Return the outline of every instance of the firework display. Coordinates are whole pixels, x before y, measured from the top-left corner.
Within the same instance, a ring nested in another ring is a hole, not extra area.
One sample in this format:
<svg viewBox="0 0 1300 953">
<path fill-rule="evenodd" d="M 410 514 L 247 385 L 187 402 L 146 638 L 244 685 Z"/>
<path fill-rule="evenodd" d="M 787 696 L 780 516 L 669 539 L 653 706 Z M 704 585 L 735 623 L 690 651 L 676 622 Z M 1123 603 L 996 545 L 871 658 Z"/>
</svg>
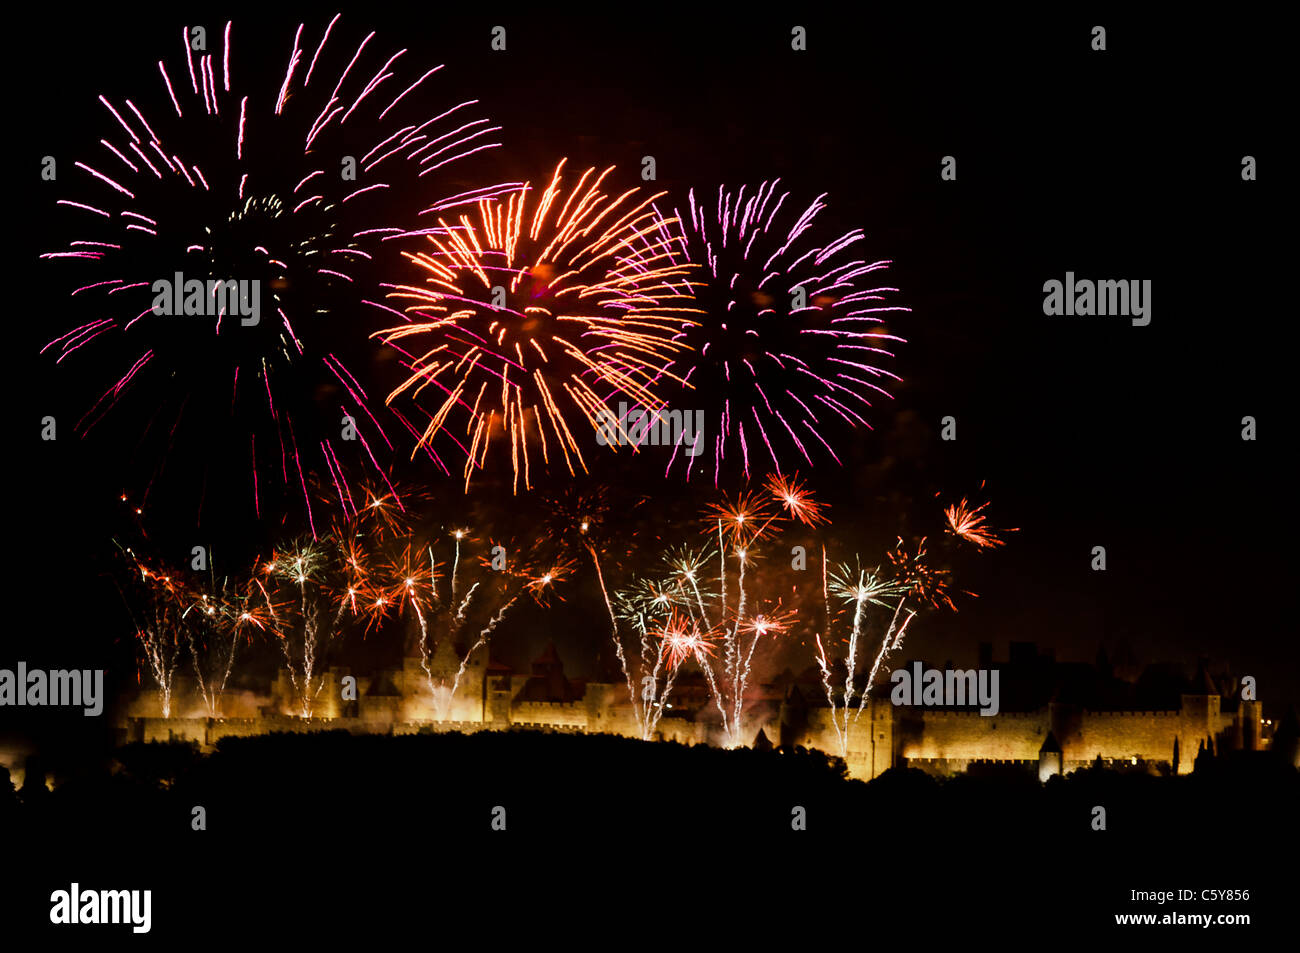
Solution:
<svg viewBox="0 0 1300 953">
<path fill-rule="evenodd" d="M 538 547 L 463 524 L 447 524 L 438 507 L 413 490 L 403 493 L 408 509 L 400 510 L 397 496 L 369 483 L 358 483 L 359 510 L 314 538 L 305 534 L 253 562 L 242 577 L 155 567 L 129 549 L 121 550 L 129 566 L 121 591 L 134 620 L 142 658 L 158 692 L 164 717 L 171 717 L 174 677 L 188 655 L 206 715 L 222 716 L 221 700 L 236 664 L 255 645 L 277 643 L 298 716 L 315 718 L 329 656 L 349 636 L 365 639 L 388 625 L 399 631 L 410 623 L 415 627 L 408 640 L 418 656 L 428 690 L 422 706 L 434 720 L 448 720 L 466 667 L 483 652 L 510 610 L 524 598 L 543 608 L 574 569 L 571 561 L 541 555 Z M 439 663 L 450 653 L 450 670 Z M 418 514 L 410 507 L 424 502 Z"/>
<path fill-rule="evenodd" d="M 199 581 L 199 590 L 180 614 L 199 694 L 210 717 L 222 716 L 221 699 L 241 652 L 259 636 L 269 634 L 278 609 L 262 581 L 254 576 L 238 582 L 223 576 L 218 584 L 214 573 Z"/>
<path fill-rule="evenodd" d="M 177 667 L 181 660 L 185 637 L 181 616 L 188 606 L 187 592 L 175 572 L 152 567 L 141 559 L 129 548 L 120 551 L 127 564 L 127 585 L 120 590 L 132 618 L 135 637 L 158 694 L 159 706 L 165 718 L 171 715 L 173 685 Z"/>
<path fill-rule="evenodd" d="M 633 714 L 643 738 L 651 738 L 666 708 L 682 663 L 693 660 L 704 674 L 728 747 L 744 744 L 742 718 L 756 651 L 762 643 L 786 632 L 796 611 L 783 608 L 774 575 L 755 571 L 759 544 L 774 536 L 782 523 L 793 520 L 807 527 L 827 522 L 821 507 L 797 478 L 771 477 L 759 493 L 742 493 L 737 499 L 709 505 L 704 516 L 707 542 L 700 546 L 687 542 L 666 548 L 652 572 L 632 579 L 624 587 L 611 590 L 602 567 L 602 554 L 589 521 L 584 518 L 578 528 L 596 574 L 610 620 L 610 637 L 626 682 Z"/>
<path fill-rule="evenodd" d="M 822 548 L 821 559 L 824 632 L 815 634 L 815 656 L 841 757 L 848 757 L 851 732 L 866 708 L 871 693 L 888 658 L 902 646 L 914 618 L 923 610 L 959 611 L 950 591 L 952 568 L 934 563 L 923 536 L 910 547 L 900 536 L 882 564 L 864 569 L 860 557 L 832 568 L 827 562 L 826 547 Z M 964 500 L 943 510 L 944 518 L 951 523 L 955 511 L 968 505 Z M 885 626 L 870 635 L 871 616 L 880 613 Z M 983 544 L 956 533 L 954 538 L 982 549 Z M 833 632 L 847 626 L 848 636 L 834 637 Z M 992 528 L 980 523 L 987 538 L 994 538 Z M 963 591 L 963 595 L 975 597 L 977 593 Z M 878 638 L 874 652 L 869 646 Z"/>
<path fill-rule="evenodd" d="M 553 465 L 571 475 L 587 470 L 593 436 L 601 421 L 614 415 L 609 403 L 616 395 L 653 410 L 663 405 L 652 385 L 672 373 L 666 367 L 683 346 L 672 340 L 687 311 L 688 290 L 678 285 L 690 270 L 671 228 L 677 221 L 663 218 L 652 205 L 663 193 L 644 195 L 636 187 L 619 192 L 610 182 L 614 168 L 566 174 L 561 160 L 544 189 L 529 186 L 500 200 L 483 199 L 476 214 L 442 218 L 425 251 L 404 254 L 424 274 L 424 285 L 398 284 L 389 297 L 403 306 L 405 322 L 375 335 L 386 344 L 403 348 L 410 377 L 389 395 L 389 403 L 403 395 L 426 398 L 424 423 L 417 445 L 425 448 L 444 432 L 465 456 L 464 482 L 484 467 L 494 441 L 508 447 L 515 489 L 531 487 L 532 468 Z"/>
<path fill-rule="evenodd" d="M 860 229 L 836 235 L 817 222 L 826 205 L 824 193 L 805 206 L 773 181 L 731 190 L 719 185 L 716 195 L 690 192 L 685 207 L 677 213 L 684 234 L 687 259 L 702 266 L 692 281 L 692 298 L 700 318 L 681 332 L 687 353 L 674 365 L 685 386 L 672 397 L 686 406 L 708 406 L 714 434 L 705 446 L 678 447 L 669 462 L 690 477 L 697 467 L 718 485 L 725 465 L 746 478 L 813 464 L 817 453 L 841 460 L 832 443 L 843 428 L 867 427 L 874 403 L 891 398 L 886 388 L 900 377 L 882 366 L 902 338 L 886 330 L 884 315 L 911 310 L 886 297 L 899 290 L 881 283 L 890 261 L 862 258 L 865 235 Z"/>
<path fill-rule="evenodd" d="M 418 650 L 435 720 L 451 719 L 458 688 L 471 661 L 486 648 L 498 627 L 521 598 L 528 596 L 543 606 L 571 568 L 563 563 L 551 563 L 540 569 L 531 569 L 520 552 L 511 557 L 509 547 L 479 537 L 463 526 L 441 529 L 442 539 L 432 538 L 421 545 L 410 541 L 379 567 L 378 577 L 387 582 L 387 589 L 381 587 L 373 600 L 380 618 L 391 610 L 396 617 L 408 610 L 418 624 Z M 435 659 L 439 652 L 452 654 L 454 672 L 439 672 Z M 450 558 L 439 564 L 437 552 L 450 549 Z"/>
<path fill-rule="evenodd" d="M 349 633 L 364 640 L 380 630 L 403 632 L 423 675 L 417 718 L 436 722 L 457 721 L 457 693 L 469 666 L 486 664 L 488 643 L 525 596 L 544 608 L 560 583 L 574 578 L 586 565 L 601 596 L 631 722 L 642 739 L 656 738 L 684 671 L 701 679 L 724 747 L 746 745 L 756 661 L 794 631 L 802 632 L 820 676 L 841 757 L 888 659 L 903 643 L 919 612 L 957 609 L 950 590 L 951 566 L 936 564 L 923 537 L 908 546 L 901 537 L 879 565 L 829 563 L 825 535 L 832 527 L 825 508 L 798 477 L 771 476 L 758 488 L 708 505 L 700 517 L 704 539 L 646 532 L 624 545 L 610 529 L 613 505 L 603 488 L 557 497 L 536 527 L 516 521 L 511 539 L 448 518 L 438 500 L 410 491 L 401 510 L 397 496 L 367 485 L 359 511 L 317 538 L 305 536 L 253 563 L 245 577 L 214 577 L 150 568 L 128 549 L 134 583 L 129 596 L 142 655 L 169 718 L 174 674 L 188 651 L 206 712 L 220 718 L 221 700 L 237 655 L 258 643 L 277 642 L 298 717 L 315 718 L 329 655 Z M 820 566 L 779 562 L 786 544 L 811 534 L 822 539 Z M 820 575 L 820 587 L 799 589 L 798 576 Z M 985 547 L 957 536 L 954 541 L 977 552 Z"/>
<path fill-rule="evenodd" d="M 183 482 L 201 516 L 210 485 L 237 486 L 259 516 L 301 507 L 311 536 L 319 531 L 311 488 L 319 477 L 332 487 L 331 507 L 356 516 L 352 479 L 366 471 L 384 478 L 409 456 L 449 477 L 458 465 L 463 486 L 508 458 L 513 491 L 530 490 L 542 472 L 571 477 L 587 473 L 605 447 L 638 449 L 649 429 L 660 414 L 707 407 L 707 427 L 671 435 L 667 471 L 759 478 L 826 455 L 838 462 L 835 441 L 867 420 L 897 375 L 883 366 L 901 339 L 884 325 L 895 289 L 880 282 L 889 261 L 863 258 L 864 232 L 837 233 L 822 222 L 826 195 L 803 205 L 774 180 L 685 199 L 621 184 L 615 167 L 573 169 L 563 159 L 540 181 L 450 185 L 449 173 L 499 145 L 501 128 L 479 115 L 478 100 L 448 95 L 441 66 L 420 68 L 410 50 L 385 51 L 374 31 L 355 39 L 336 16 L 317 31 L 298 25 L 273 89 L 243 70 L 233 22 L 210 40 L 200 28 L 183 28 L 179 54 L 157 60 L 157 87 L 150 95 L 99 94 L 105 129 L 96 154 L 77 159 L 70 196 L 56 200 L 69 239 L 43 256 L 76 271 L 70 298 L 89 317 L 42 348 L 60 374 L 77 373 L 78 389 L 99 387 L 74 429 L 83 436 L 108 416 L 144 419 L 139 497 L 146 502 L 172 459 L 202 459 L 203 474 Z M 978 533 L 979 513 L 953 515 L 954 532 Z"/>
<path fill-rule="evenodd" d="M 1212 44 L 1164 16 L 917 17 L 895 11 L 582 9 L 370 4 L 19 10 L 15 29 L 18 237 L 17 401 L 16 604 L 38 610 L 10 623 L 0 664 L 0 824 L 11 869 L 5 933 L 58 949 L 72 935 L 299 944 L 484 924 L 491 944 L 606 943 L 649 920 L 658 891 L 772 947 L 782 927 L 917 943 L 945 933 L 1052 941 L 1093 927 L 1266 925 L 1267 863 L 1207 875 L 1207 845 L 1259 845 L 1281 857 L 1300 833 L 1300 693 L 1285 601 L 1188 598 L 1207 561 L 1251 566 L 1255 591 L 1283 593 L 1290 574 L 1274 528 L 1288 478 L 1281 348 L 1262 341 L 1268 321 L 1223 323 L 1221 296 L 1192 293 L 1193 240 L 1229 236 L 1220 265 L 1234 303 L 1272 315 L 1278 242 L 1263 238 L 1286 179 L 1276 148 L 1281 37 L 1254 14 L 1218 26 Z M 880 856 L 827 881 L 856 846 Z M 648 942 L 684 932 L 661 916 Z M 837 915 L 841 895 L 879 898 Z M 1206 514 L 1206 486 L 1232 513 Z"/>
<path fill-rule="evenodd" d="M 573 167 L 562 159 L 537 181 L 495 183 L 448 176 L 505 139 L 469 95 L 450 95 L 440 66 L 420 66 L 410 50 L 386 50 L 375 32 L 352 37 L 337 17 L 292 31 L 273 86 L 245 68 L 232 22 L 213 37 L 186 26 L 178 55 L 159 59 L 153 95 L 99 94 L 106 130 L 95 156 L 77 159 L 70 196 L 57 200 L 69 240 L 42 256 L 78 272 L 70 297 L 95 315 L 45 345 L 59 375 L 75 373 L 90 387 L 104 368 L 111 382 L 75 426 L 81 436 L 109 417 L 145 420 L 140 447 L 162 450 L 131 496 L 138 529 L 168 459 L 202 460 L 203 475 L 182 482 L 200 498 L 241 495 L 278 529 L 241 574 L 150 569 L 133 554 L 129 594 L 142 656 L 170 716 L 175 672 L 188 655 L 206 715 L 219 719 L 232 673 L 255 645 L 277 644 L 296 715 L 317 718 L 330 660 L 346 642 L 399 631 L 420 666 L 425 716 L 452 721 L 462 680 L 524 598 L 543 606 L 560 581 L 591 572 L 638 735 L 654 738 L 683 678 L 701 681 L 727 747 L 745 745 L 756 659 L 784 644 L 816 644 L 821 673 L 846 665 L 845 690 L 828 694 L 840 729 L 921 607 L 954 609 L 948 569 L 933 567 L 923 539 L 897 545 L 878 569 L 822 566 L 820 596 L 785 569 L 780 547 L 829 530 L 827 508 L 791 467 L 841 458 L 835 442 L 862 426 L 899 376 L 885 367 L 901 338 L 884 325 L 897 290 L 882 283 L 889 261 L 867 258 L 864 232 L 830 227 L 825 194 L 801 202 L 776 181 L 681 196 L 623 183 L 614 166 Z M 623 446 L 641 463 L 648 421 L 693 406 L 705 407 L 710 424 L 687 441 L 674 434 L 665 473 L 712 479 L 717 491 L 695 523 L 658 520 L 629 529 L 602 487 L 577 489 Z M 515 497 L 552 475 L 569 490 L 548 495 L 534 524 L 508 513 L 509 539 L 468 518 L 455 501 L 507 475 Z M 985 550 L 1003 545 L 979 508 L 964 499 L 945 510 L 947 538 Z M 894 617 L 866 673 L 858 673 L 871 606 Z M 843 661 L 834 655 L 832 600 L 852 610 Z"/>
<path fill-rule="evenodd" d="M 191 485 L 227 483 L 260 514 L 295 499 L 316 531 L 309 486 L 315 474 L 329 477 L 342 510 L 349 510 L 345 468 L 386 472 L 401 425 L 377 403 L 361 302 L 376 293 L 374 271 L 387 243 L 421 231 L 428 218 L 517 187 L 517 183 L 450 189 L 448 175 L 476 154 L 497 147 L 498 128 L 478 114 L 477 101 L 449 98 L 438 65 L 422 65 L 412 51 L 385 49 L 375 33 L 352 39 L 337 15 L 315 34 L 301 24 L 291 36 L 282 73 L 274 86 L 249 78 L 232 22 L 215 37 L 179 26 L 175 51 L 156 63 L 156 88 L 130 94 L 99 94 L 104 136 L 75 164 L 69 191 L 55 206 L 69 239 L 45 255 L 75 274 L 71 305 L 87 319 L 50 340 L 43 350 L 61 374 L 77 374 L 97 395 L 75 426 L 83 436 L 119 405 L 118 416 L 143 418 L 151 490 L 167 459 L 202 458 L 205 467 Z"/>
<path fill-rule="evenodd" d="M 621 183 L 615 167 L 574 169 L 563 159 L 541 180 L 448 188 L 447 167 L 499 146 L 499 128 L 479 115 L 477 100 L 447 95 L 438 66 L 419 68 L 409 50 L 383 51 L 375 33 L 349 39 L 338 15 L 317 31 L 298 25 L 274 90 L 247 78 L 228 22 L 209 53 L 202 30 L 183 29 L 183 55 L 159 60 L 155 96 L 99 95 L 109 127 L 96 158 L 76 161 L 76 197 L 58 200 L 74 239 L 44 256 L 82 270 L 72 298 L 100 304 L 95 317 L 49 342 L 44 352 L 92 379 L 101 367 L 119 367 L 112 384 L 76 426 L 82 434 L 138 392 L 151 402 L 145 431 L 164 440 L 166 458 L 183 455 L 193 434 L 210 466 L 248 465 L 253 511 L 283 518 L 297 498 L 307 521 L 241 576 L 148 570 L 138 561 L 132 603 L 143 657 L 170 713 L 173 676 L 187 654 L 207 713 L 216 718 L 233 669 L 254 643 L 278 643 L 297 715 L 315 717 L 329 660 L 346 638 L 402 629 L 420 665 L 430 718 L 450 720 L 462 679 L 523 597 L 543 604 L 558 582 L 587 567 L 594 575 L 638 735 L 654 738 L 683 671 L 703 679 L 726 746 L 744 745 L 755 658 L 795 631 L 813 635 L 823 679 L 830 679 L 834 599 L 851 609 L 843 692 L 827 692 L 841 733 L 920 607 L 953 608 L 948 570 L 932 567 L 924 540 L 891 551 L 884 569 L 822 568 L 821 606 L 783 571 L 778 541 L 828 528 L 826 508 L 790 467 L 837 455 L 834 441 L 861 425 L 898 376 L 884 367 L 900 338 L 884 325 L 897 306 L 860 228 L 840 233 L 825 223 L 826 195 L 802 203 L 775 181 L 677 198 Z M 585 479 L 605 451 L 643 443 L 623 409 L 630 405 L 650 421 L 674 408 L 705 406 L 712 427 L 671 443 L 666 472 L 708 476 L 720 491 L 702 514 L 703 537 L 661 525 L 619 534 L 605 491 L 553 494 L 535 531 L 519 522 L 508 544 L 461 519 L 449 494 L 424 483 L 398 492 L 394 467 L 419 463 L 465 492 L 505 471 L 514 495 L 532 490 L 543 474 Z M 982 513 L 964 499 L 945 510 L 947 536 L 985 550 L 1003 544 Z M 893 620 L 866 673 L 857 673 L 869 606 L 891 611 Z M 158 474 L 152 473 L 135 508 L 139 523 Z M 723 492 L 723 477 L 742 481 L 738 493 Z"/>
</svg>

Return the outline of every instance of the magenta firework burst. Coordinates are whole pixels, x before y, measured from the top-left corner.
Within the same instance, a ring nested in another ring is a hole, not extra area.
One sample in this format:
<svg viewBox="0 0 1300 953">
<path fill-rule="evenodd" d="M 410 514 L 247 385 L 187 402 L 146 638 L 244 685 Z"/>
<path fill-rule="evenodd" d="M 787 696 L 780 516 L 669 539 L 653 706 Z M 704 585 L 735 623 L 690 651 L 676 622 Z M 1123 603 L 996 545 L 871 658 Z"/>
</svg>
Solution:
<svg viewBox="0 0 1300 953">
<path fill-rule="evenodd" d="M 370 372 L 380 350 L 369 344 L 361 302 L 378 295 L 377 253 L 384 243 L 419 233 L 430 216 L 503 193 L 515 185 L 468 189 L 452 177 L 464 158 L 494 147 L 498 127 L 477 115 L 476 100 L 458 101 L 439 89 L 440 69 L 406 50 L 386 48 L 373 32 L 348 38 L 337 16 L 314 32 L 301 25 L 283 37 L 250 33 L 247 46 L 265 47 L 283 66 L 265 70 L 262 57 L 238 58 L 230 22 L 216 35 L 177 25 L 176 48 L 153 68 L 154 88 L 141 93 L 99 92 L 102 130 L 70 166 L 68 191 L 56 204 L 66 244 L 42 256 L 74 269 L 72 297 L 87 310 L 42 350 L 67 375 L 72 367 L 89 408 L 75 426 L 82 436 L 117 406 L 114 417 L 148 421 L 145 435 L 162 443 L 142 459 L 202 459 L 202 479 L 190 479 L 202 514 L 201 488 L 219 480 L 260 514 L 273 501 L 304 508 L 315 532 L 308 489 L 313 473 L 333 487 L 344 513 L 356 512 L 346 473 L 359 468 L 383 470 L 400 418 L 387 418 Z M 152 491 L 161 464 L 147 477 Z"/>
<path fill-rule="evenodd" d="M 868 259 L 861 254 L 866 235 L 859 229 L 835 236 L 818 227 L 817 217 L 826 207 L 824 193 L 805 206 L 772 181 L 732 190 L 719 186 L 716 196 L 698 197 L 692 189 L 686 209 L 678 210 L 690 259 L 702 267 L 693 275 L 698 325 L 684 328 L 681 337 L 690 348 L 677 370 L 693 389 L 681 391 L 671 403 L 707 408 L 713 422 L 690 455 L 679 445 L 667 468 L 711 471 L 716 485 L 724 468 L 741 471 L 746 476 L 786 472 L 824 452 L 839 461 L 832 443 L 838 428 L 868 427 L 874 401 L 891 397 L 885 387 L 898 376 L 881 366 L 903 339 L 884 327 L 884 314 L 911 310 L 888 302 L 886 295 L 897 290 L 880 282 L 889 261 Z"/>
</svg>

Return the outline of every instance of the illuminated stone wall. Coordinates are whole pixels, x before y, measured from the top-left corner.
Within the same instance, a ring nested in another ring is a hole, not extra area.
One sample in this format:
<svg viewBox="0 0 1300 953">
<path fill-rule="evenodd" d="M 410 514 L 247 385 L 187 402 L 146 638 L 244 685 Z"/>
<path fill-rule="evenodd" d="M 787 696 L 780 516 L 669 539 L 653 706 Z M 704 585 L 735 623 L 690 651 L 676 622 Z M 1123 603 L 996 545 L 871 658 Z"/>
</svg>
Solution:
<svg viewBox="0 0 1300 953">
<path fill-rule="evenodd" d="M 526 727 L 641 737 L 623 684 L 588 683 L 582 698 L 568 702 L 520 701 L 519 696 L 530 675 L 487 676 L 483 659 L 468 665 L 445 718 L 437 718 L 426 674 L 419 658 L 406 659 L 400 670 L 357 679 L 357 702 L 341 702 L 340 693 L 345 671 L 335 668 L 325 672 L 311 721 L 301 719 L 288 673 L 281 671 L 269 697 L 233 691 L 222 697 L 223 719 L 210 719 L 191 681 L 177 677 L 170 719 L 162 719 L 156 693 L 145 688 L 118 711 L 122 740 L 193 740 L 209 746 L 222 737 L 337 728 L 358 732 L 468 731 Z M 1050 730 L 1060 745 L 1065 772 L 1095 761 L 1172 764 L 1175 738 L 1179 741 L 1179 773 L 1191 772 L 1200 742 L 1213 738 L 1216 748 L 1260 748 L 1260 711 L 1257 703 L 1241 703 L 1241 714 L 1223 713 L 1219 696 L 1184 694 L 1179 711 L 1092 711 L 1054 703 L 1034 713 L 1006 712 L 987 717 L 975 712 L 893 706 L 887 699 L 873 699 L 856 719 L 850 716 L 845 760 L 851 777 L 869 779 L 902 762 L 940 775 L 966 770 L 973 761 L 1038 765 L 1040 750 Z M 770 743 L 802 745 L 839 756 L 844 750 L 826 705 L 801 705 L 796 707 L 755 705 L 746 713 L 743 738 L 751 744 L 761 729 Z M 718 721 L 707 706 L 699 711 L 666 713 L 654 735 L 656 740 L 721 744 Z M 449 682 L 460 660 L 450 653 L 434 660 L 434 679 Z"/>
</svg>

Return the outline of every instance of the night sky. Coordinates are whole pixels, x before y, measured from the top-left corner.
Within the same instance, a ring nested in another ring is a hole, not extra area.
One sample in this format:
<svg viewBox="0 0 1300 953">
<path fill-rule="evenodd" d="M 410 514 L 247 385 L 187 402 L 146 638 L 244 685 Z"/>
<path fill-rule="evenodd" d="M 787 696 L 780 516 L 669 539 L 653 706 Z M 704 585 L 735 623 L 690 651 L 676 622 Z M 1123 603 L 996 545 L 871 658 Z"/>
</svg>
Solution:
<svg viewBox="0 0 1300 953">
<path fill-rule="evenodd" d="M 674 196 L 775 178 L 805 200 L 830 193 L 820 228 L 867 231 L 866 255 L 894 260 L 889 279 L 911 311 L 890 325 L 908 340 L 891 366 L 905 381 L 876 408 L 875 431 L 840 434 L 844 467 L 824 458 L 807 476 L 836 519 L 836 540 L 862 539 L 864 556 L 892 542 L 900 504 L 910 514 L 987 486 L 994 523 L 1019 528 L 1004 549 L 969 561 L 957 583 L 982 597 L 914 628 L 903 655 L 973 666 L 978 642 L 1038 641 L 1065 659 L 1092 660 L 1099 646 L 1127 645 L 1138 660 L 1194 663 L 1203 655 L 1258 678 L 1263 703 L 1300 701 L 1300 658 L 1291 611 L 1295 563 L 1288 525 L 1295 427 L 1288 396 L 1290 300 L 1282 300 L 1283 250 L 1274 221 L 1281 213 L 1281 60 L 1220 24 L 1154 25 L 1115 15 L 884 19 L 874 11 L 706 19 L 652 5 L 634 21 L 563 19 L 418 5 L 391 12 L 372 4 L 345 9 L 341 24 L 408 47 L 421 62 L 448 64 L 440 88 L 449 96 L 480 99 L 506 144 L 462 172 L 480 183 L 544 176 L 563 155 L 576 167 L 616 164 L 630 177 L 653 154 L 660 188 Z M 35 359 L 41 345 L 68 328 L 66 274 L 35 256 L 60 241 L 52 209 L 63 185 L 39 182 L 35 161 L 48 153 L 68 169 L 105 133 L 96 96 L 158 95 L 157 58 L 174 56 L 182 23 L 205 23 L 213 40 L 234 8 L 199 5 L 155 16 L 83 14 L 74 27 L 50 19 L 9 40 L 42 51 L 35 81 L 10 92 L 26 176 L 17 190 L 29 217 L 9 279 L 18 292 L 8 378 L 25 440 L 11 457 L 11 620 L 4 659 L 48 667 L 107 667 L 134 680 L 126 614 L 104 571 L 134 453 L 128 420 L 83 443 L 66 427 L 86 406 L 76 367 Z M 493 644 L 496 655 L 521 666 L 554 634 L 571 675 L 585 675 L 608 630 L 590 578 L 581 579 L 549 622 L 525 616 Z M 1151 279 L 1152 324 L 1135 328 L 1123 317 L 1044 317 L 1042 284 L 1069 271 L 1088 278 Z M 298 22 L 260 6 L 236 16 L 237 69 L 278 80 Z M 178 546 L 200 533 L 219 553 L 242 544 L 268 548 L 280 531 L 269 520 L 193 525 L 193 512 L 150 512 L 156 538 Z M 593 476 L 671 509 L 710 488 L 661 480 L 662 466 L 596 457 Z M 400 454 L 397 475 L 439 492 L 460 493 L 459 482 L 406 464 Z M 35 420 L 49 412 L 61 420 L 60 440 L 41 443 Z M 1094 18 L 1108 26 L 1108 51 L 1093 54 L 1087 43 Z M 791 24 L 808 27 L 809 51 L 790 51 Z M 1242 155 L 1259 159 L 1259 182 L 1240 180 Z M 489 29 L 507 26 L 507 52 L 489 50 Z M 957 182 L 939 180 L 942 156 L 957 157 Z M 1106 546 L 1108 571 L 1089 570 L 1092 546 Z M 1257 417 L 1259 440 L 1241 441 L 1242 416 Z M 939 440 L 940 419 L 956 417 L 958 440 Z M 329 20 L 323 7 L 307 33 Z M 801 649 L 787 664 L 813 662 Z"/>
</svg>

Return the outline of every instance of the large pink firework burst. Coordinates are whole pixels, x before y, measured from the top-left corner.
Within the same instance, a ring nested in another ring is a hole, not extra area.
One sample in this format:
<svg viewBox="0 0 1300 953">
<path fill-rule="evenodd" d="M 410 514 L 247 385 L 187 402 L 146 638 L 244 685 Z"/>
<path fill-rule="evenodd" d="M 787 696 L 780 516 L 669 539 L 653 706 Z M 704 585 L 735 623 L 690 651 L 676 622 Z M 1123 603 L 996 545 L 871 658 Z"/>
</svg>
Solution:
<svg viewBox="0 0 1300 953">
<path fill-rule="evenodd" d="M 718 483 L 724 468 L 734 468 L 746 475 L 787 472 L 791 465 L 812 464 L 820 452 L 840 461 L 831 443 L 841 428 L 869 427 L 874 401 L 891 398 L 885 386 L 901 378 L 880 366 L 893 356 L 892 346 L 904 340 L 884 327 L 885 314 L 911 310 L 888 302 L 886 294 L 899 290 L 879 283 L 890 262 L 862 257 L 863 231 L 855 230 L 835 236 L 818 227 L 817 217 L 826 207 L 824 194 L 803 207 L 774 181 L 732 190 L 720 186 L 715 197 L 690 194 L 686 209 L 679 210 L 688 257 L 702 267 L 691 276 L 699 324 L 683 328 L 681 339 L 690 349 L 674 368 L 693 389 L 679 390 L 670 403 L 706 409 L 706 432 L 694 448 L 677 447 L 667 467 L 682 466 L 689 480 L 698 460 Z"/>
<path fill-rule="evenodd" d="M 42 349 L 58 365 L 75 365 L 93 404 L 75 426 L 82 436 L 117 405 L 128 405 L 165 444 L 155 456 L 179 458 L 175 447 L 191 441 L 192 457 L 229 466 L 231 472 L 205 470 L 197 485 L 241 474 L 249 489 L 238 495 L 260 514 L 275 492 L 305 508 L 314 529 L 308 486 L 314 473 L 333 486 L 345 514 L 357 510 L 345 471 L 354 467 L 382 472 L 400 416 L 381 423 L 382 397 L 374 409 L 366 383 L 379 350 L 368 346 L 361 303 L 375 294 L 374 258 L 382 243 L 427 231 L 423 218 L 514 190 L 517 182 L 464 191 L 451 176 L 467 156 L 495 147 L 498 128 L 476 114 L 476 100 L 458 101 L 439 91 L 440 68 L 403 49 L 384 48 L 374 33 L 348 39 L 336 16 L 318 32 L 301 25 L 283 40 L 286 59 L 281 70 L 258 69 L 255 57 L 236 58 L 231 23 L 209 38 L 179 26 L 175 55 L 156 62 L 156 88 L 141 95 L 99 94 L 104 127 L 93 150 L 72 162 L 71 192 L 56 203 L 68 243 L 42 256 L 76 268 L 74 299 L 93 311 Z M 173 302 L 182 304 L 183 314 L 158 313 Z M 273 42 L 259 33 L 249 46 Z"/>
</svg>

